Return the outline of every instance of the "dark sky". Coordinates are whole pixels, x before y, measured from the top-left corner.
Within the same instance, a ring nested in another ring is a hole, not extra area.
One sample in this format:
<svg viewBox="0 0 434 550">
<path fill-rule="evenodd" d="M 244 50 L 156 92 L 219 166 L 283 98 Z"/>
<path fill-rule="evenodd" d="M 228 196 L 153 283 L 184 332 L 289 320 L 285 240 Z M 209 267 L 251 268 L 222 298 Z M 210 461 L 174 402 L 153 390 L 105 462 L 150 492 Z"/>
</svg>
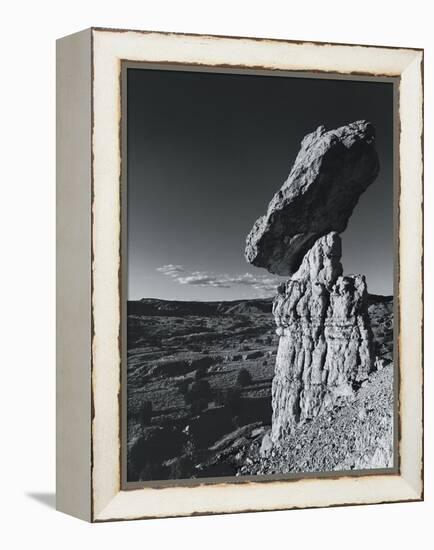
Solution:
<svg viewBox="0 0 434 550">
<path fill-rule="evenodd" d="M 140 69 L 128 69 L 128 120 L 128 299 L 151 297 L 185 300 L 220 300 L 272 295 L 277 279 L 265 270 L 250 266 L 244 258 L 245 239 L 255 220 L 264 213 L 270 200 L 286 179 L 304 136 L 322 124 L 330 130 L 360 118 L 374 123 L 381 167 L 379 176 L 361 198 L 343 235 L 343 264 L 345 273 L 365 273 L 370 293 L 393 294 L 393 88 L 391 83 L 205 73 Z"/>
</svg>

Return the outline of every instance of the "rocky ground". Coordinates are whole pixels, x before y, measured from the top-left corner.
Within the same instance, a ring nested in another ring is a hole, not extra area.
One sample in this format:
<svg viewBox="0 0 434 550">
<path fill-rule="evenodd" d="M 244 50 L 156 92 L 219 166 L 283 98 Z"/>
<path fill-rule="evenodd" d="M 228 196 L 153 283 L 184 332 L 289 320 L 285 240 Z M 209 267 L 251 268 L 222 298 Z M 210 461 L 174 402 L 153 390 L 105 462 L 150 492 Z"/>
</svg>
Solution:
<svg viewBox="0 0 434 550">
<path fill-rule="evenodd" d="M 374 372 L 357 393 L 355 398 L 347 400 L 333 410 L 299 426 L 293 432 L 284 442 L 281 450 L 273 450 L 269 453 L 260 451 L 263 438 L 256 438 L 252 445 L 246 448 L 243 456 L 239 458 L 246 463 L 238 469 L 240 474 L 262 474 L 340 471 L 392 467 L 393 463 L 392 447 L 393 407 L 393 364 L 390 363 L 380 371 Z"/>
<path fill-rule="evenodd" d="M 156 300 L 144 300 L 128 304 L 128 481 L 163 479 L 359 469 L 391 463 L 393 396 L 393 315 L 391 298 L 370 296 L 369 314 L 375 341 L 378 368 L 352 397 L 342 402 L 330 412 L 298 427 L 285 444 L 283 451 L 260 455 L 260 446 L 271 427 L 271 387 L 278 341 L 271 311 L 271 300 L 251 300 L 232 302 L 179 302 Z"/>
<path fill-rule="evenodd" d="M 142 479 L 159 479 L 221 475 L 234 475 L 236 471 L 234 464 L 210 459 L 221 454 L 221 449 L 228 446 L 227 436 L 248 425 L 252 429 L 270 423 L 271 413 L 270 392 L 278 340 L 271 312 L 271 300 L 251 300 L 231 302 L 179 302 L 156 300 L 144 300 L 128 304 L 128 479 L 132 481 Z"/>
</svg>

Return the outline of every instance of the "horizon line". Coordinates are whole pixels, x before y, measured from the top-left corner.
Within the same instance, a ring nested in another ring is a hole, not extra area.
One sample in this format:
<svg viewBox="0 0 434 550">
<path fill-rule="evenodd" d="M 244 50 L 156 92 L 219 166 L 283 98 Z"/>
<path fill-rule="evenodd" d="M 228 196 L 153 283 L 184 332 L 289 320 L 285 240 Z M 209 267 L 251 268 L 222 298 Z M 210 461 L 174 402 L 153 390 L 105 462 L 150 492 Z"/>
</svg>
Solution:
<svg viewBox="0 0 434 550">
<path fill-rule="evenodd" d="M 274 300 L 275 295 L 268 297 L 262 297 L 242 298 L 227 300 L 223 299 L 219 300 L 209 300 L 193 299 L 189 300 L 177 299 L 171 299 L 151 297 L 145 297 L 134 299 L 127 299 L 126 302 L 137 302 L 145 300 L 151 300 L 169 302 L 181 302 L 188 303 L 195 302 L 206 303 L 229 302 L 251 301 L 268 300 Z M 385 298 L 393 298 L 395 294 L 386 294 L 372 293 L 368 292 L 368 296 L 373 296 Z"/>
</svg>

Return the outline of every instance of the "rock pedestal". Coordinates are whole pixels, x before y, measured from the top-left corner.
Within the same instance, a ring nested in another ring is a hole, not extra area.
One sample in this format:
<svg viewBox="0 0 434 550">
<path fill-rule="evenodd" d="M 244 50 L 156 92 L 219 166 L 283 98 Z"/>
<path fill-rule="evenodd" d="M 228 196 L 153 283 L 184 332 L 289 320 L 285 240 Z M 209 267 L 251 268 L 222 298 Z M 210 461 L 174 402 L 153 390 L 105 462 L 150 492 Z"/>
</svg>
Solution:
<svg viewBox="0 0 434 550">
<path fill-rule="evenodd" d="M 367 287 L 363 276 L 342 276 L 341 241 L 338 233 L 332 232 L 318 240 L 305 256 L 299 269 L 288 281 L 281 286 L 273 304 L 273 313 L 277 327 L 277 332 L 280 337 L 272 389 L 272 403 L 273 413 L 271 439 L 274 444 L 279 444 L 296 424 L 311 419 L 337 404 L 341 399 L 352 395 L 354 388 L 367 378 L 374 361 L 372 338 L 367 309 Z"/>
</svg>

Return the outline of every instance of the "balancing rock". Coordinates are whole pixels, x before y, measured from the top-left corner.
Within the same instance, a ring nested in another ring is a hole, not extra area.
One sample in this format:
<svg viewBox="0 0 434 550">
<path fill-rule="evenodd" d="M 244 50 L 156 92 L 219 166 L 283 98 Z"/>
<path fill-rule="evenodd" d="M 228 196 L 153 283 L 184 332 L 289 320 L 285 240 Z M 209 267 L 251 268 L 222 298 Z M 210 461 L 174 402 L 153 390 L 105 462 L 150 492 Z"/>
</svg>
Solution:
<svg viewBox="0 0 434 550">
<path fill-rule="evenodd" d="M 375 147 L 375 134 L 373 126 L 365 121 L 357 121 L 328 132 L 322 125 L 304 138 L 294 164 L 286 181 L 270 202 L 266 214 L 257 220 L 247 238 L 245 255 L 248 262 L 258 267 L 263 267 L 272 273 L 280 275 L 292 275 L 298 268 L 305 255 L 318 238 L 333 231 L 340 233 L 344 231 L 360 196 L 375 179 L 379 170 L 378 156 Z"/>
</svg>

